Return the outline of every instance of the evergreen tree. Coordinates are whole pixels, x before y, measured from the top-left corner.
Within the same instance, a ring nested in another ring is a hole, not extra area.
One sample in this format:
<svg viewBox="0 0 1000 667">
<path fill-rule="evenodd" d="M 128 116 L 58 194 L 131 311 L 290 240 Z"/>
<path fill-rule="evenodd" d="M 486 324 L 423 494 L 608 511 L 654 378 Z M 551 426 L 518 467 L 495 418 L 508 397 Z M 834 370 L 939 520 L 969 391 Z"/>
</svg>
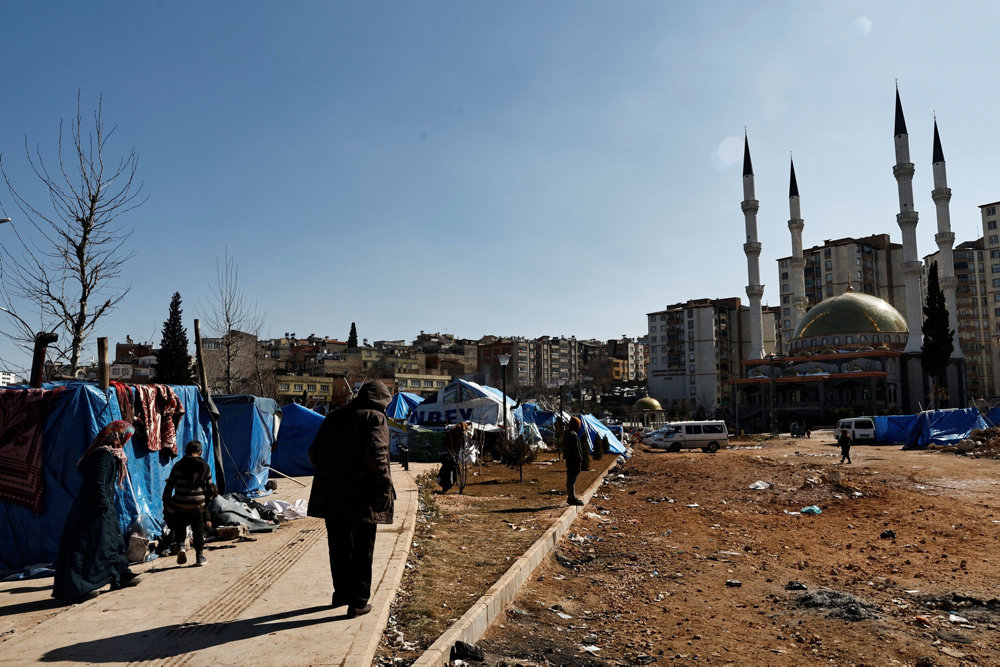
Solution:
<svg viewBox="0 0 1000 667">
<path fill-rule="evenodd" d="M 163 325 L 160 349 L 156 352 L 155 379 L 158 383 L 186 385 L 194 384 L 194 379 L 191 367 L 191 358 L 188 352 L 188 337 L 182 322 L 181 295 L 175 291 L 170 303 L 168 319 Z"/>
<path fill-rule="evenodd" d="M 348 348 L 356 348 L 358 345 L 358 339 L 356 326 L 354 322 L 352 322 L 348 339 L 347 343 Z"/>
<path fill-rule="evenodd" d="M 934 380 L 938 388 L 946 387 L 945 379 L 948 363 L 954 349 L 953 340 L 954 330 L 949 329 L 949 315 L 946 305 L 944 295 L 940 288 L 937 263 L 933 262 L 928 273 L 927 299 L 923 311 L 925 318 L 922 328 L 923 337 L 922 352 L 922 367 L 925 374 Z"/>
</svg>

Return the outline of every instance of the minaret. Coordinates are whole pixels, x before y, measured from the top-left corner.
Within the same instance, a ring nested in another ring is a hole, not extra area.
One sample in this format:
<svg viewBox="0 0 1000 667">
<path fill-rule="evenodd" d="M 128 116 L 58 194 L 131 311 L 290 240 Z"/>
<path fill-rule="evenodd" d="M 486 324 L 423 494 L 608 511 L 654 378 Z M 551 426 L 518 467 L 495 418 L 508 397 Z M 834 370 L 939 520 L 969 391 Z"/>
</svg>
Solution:
<svg viewBox="0 0 1000 667">
<path fill-rule="evenodd" d="M 740 205 L 745 215 L 746 242 L 743 247 L 747 258 L 748 276 L 748 284 L 746 288 L 749 304 L 751 345 L 748 359 L 760 359 L 764 357 L 762 315 L 761 301 L 764 289 L 760 283 L 759 262 L 761 246 L 757 238 L 757 224 L 756 219 L 759 203 L 755 198 L 754 176 L 746 133 L 743 173 L 743 189 L 744 199 Z"/>
<path fill-rule="evenodd" d="M 949 316 L 949 326 L 953 331 L 953 347 L 952 358 L 962 358 L 963 354 L 959 343 L 956 294 L 957 282 L 954 271 L 953 248 L 955 236 L 950 227 L 950 216 L 949 203 L 952 191 L 947 187 L 946 167 L 935 117 L 934 124 L 933 153 L 933 174 L 934 188 L 931 194 L 936 207 L 938 233 L 934 236 L 939 249 L 939 282 L 944 294 Z"/>
<path fill-rule="evenodd" d="M 908 143 L 908 136 L 897 86 L 896 90 L 894 139 L 896 162 L 893 173 L 897 181 L 900 212 L 897 216 L 897 221 L 902 233 L 902 268 L 905 284 L 906 317 L 909 333 L 904 353 L 920 353 L 922 346 L 921 263 L 917 255 L 916 230 L 919 214 L 914 210 L 912 184 L 914 166 L 910 159 Z"/>
<path fill-rule="evenodd" d="M 802 246 L 802 232 L 805 222 L 801 219 L 799 195 L 793 161 L 792 159 L 790 173 L 789 200 L 790 218 L 787 224 L 791 234 L 792 248 L 791 271 L 791 297 L 792 329 L 796 327 L 805 313 L 808 305 L 805 294 L 804 261 Z"/>
</svg>

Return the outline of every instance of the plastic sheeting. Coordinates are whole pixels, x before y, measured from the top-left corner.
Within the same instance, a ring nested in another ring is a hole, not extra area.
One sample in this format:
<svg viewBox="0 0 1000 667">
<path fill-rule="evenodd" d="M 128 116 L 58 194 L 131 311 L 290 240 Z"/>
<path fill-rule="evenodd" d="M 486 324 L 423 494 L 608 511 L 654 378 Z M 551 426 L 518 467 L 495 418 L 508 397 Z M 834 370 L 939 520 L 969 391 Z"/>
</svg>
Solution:
<svg viewBox="0 0 1000 667">
<path fill-rule="evenodd" d="M 265 487 L 268 477 L 272 446 L 275 440 L 280 411 L 275 400 L 247 395 L 212 396 L 220 413 L 218 426 L 222 441 L 223 465 L 225 473 L 226 491 L 240 493 L 253 497 L 271 493 Z"/>
<path fill-rule="evenodd" d="M 586 431 L 592 444 L 596 445 L 600 440 L 602 436 L 607 436 L 610 446 L 610 451 L 616 454 L 624 454 L 626 450 L 624 446 L 614 433 L 596 417 L 590 413 L 586 415 L 581 415 L 582 426 L 581 431 Z"/>
<path fill-rule="evenodd" d="M 408 392 L 398 392 L 392 398 L 385 411 L 388 417 L 397 420 L 405 420 L 409 415 L 413 408 L 424 400 L 422 396 Z"/>
<path fill-rule="evenodd" d="M 20 505 L 0 503 L 0 568 L 16 570 L 31 564 L 54 561 L 69 508 L 80 489 L 82 478 L 76 468 L 76 462 L 100 430 L 111 421 L 122 418 L 114 388 L 103 393 L 97 386 L 80 383 L 58 383 L 65 388 L 55 400 L 44 429 L 44 511 L 39 515 Z M 126 445 L 129 475 L 124 489 L 118 491 L 116 500 L 123 531 L 142 514 L 159 526 L 162 519 L 162 493 L 166 478 L 178 458 L 171 459 L 164 453 L 150 451 L 142 447 L 136 452 L 134 439 Z M 170 385 L 184 406 L 185 412 L 178 425 L 177 439 L 180 446 L 194 438 L 206 444 L 204 456 L 214 474 L 215 465 L 211 446 L 212 428 L 208 411 L 197 387 Z M 46 389 L 60 385 L 46 383 Z"/>
<path fill-rule="evenodd" d="M 271 455 L 271 467 L 280 472 L 292 476 L 313 475 L 315 471 L 308 456 L 308 450 L 325 416 L 300 405 L 292 403 L 283 407 L 281 423 L 274 449 Z"/>
<path fill-rule="evenodd" d="M 901 444 L 903 449 L 925 448 L 930 444 L 954 444 L 970 435 L 973 430 L 987 428 L 988 424 L 976 408 L 924 411 L 918 415 L 884 416 L 874 417 L 876 433 L 876 441 L 887 444 Z"/>
</svg>

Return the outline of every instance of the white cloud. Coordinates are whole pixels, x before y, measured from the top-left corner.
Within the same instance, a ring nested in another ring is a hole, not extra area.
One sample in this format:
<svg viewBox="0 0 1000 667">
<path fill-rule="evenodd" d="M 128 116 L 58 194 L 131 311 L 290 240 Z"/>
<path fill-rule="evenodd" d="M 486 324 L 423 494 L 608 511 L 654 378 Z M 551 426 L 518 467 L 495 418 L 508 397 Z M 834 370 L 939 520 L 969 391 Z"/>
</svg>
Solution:
<svg viewBox="0 0 1000 667">
<path fill-rule="evenodd" d="M 856 19 L 852 24 L 853 31 L 860 36 L 866 37 L 872 32 L 872 20 L 865 16 L 863 16 Z"/>
<path fill-rule="evenodd" d="M 742 158 L 743 142 L 741 138 L 736 136 L 729 136 L 722 140 L 713 154 L 712 159 L 713 166 L 720 171 L 740 162 Z"/>
</svg>

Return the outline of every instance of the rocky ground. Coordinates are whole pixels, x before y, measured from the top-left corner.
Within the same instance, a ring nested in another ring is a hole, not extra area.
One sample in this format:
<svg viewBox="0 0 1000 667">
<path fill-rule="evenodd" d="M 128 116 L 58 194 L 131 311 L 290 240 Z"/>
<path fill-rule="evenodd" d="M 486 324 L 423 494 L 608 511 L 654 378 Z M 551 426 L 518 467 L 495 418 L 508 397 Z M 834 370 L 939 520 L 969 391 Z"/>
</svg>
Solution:
<svg viewBox="0 0 1000 667">
<path fill-rule="evenodd" d="M 630 665 L 678 661 L 717 664 L 957 665 L 1000 664 L 1000 600 L 995 599 L 1000 541 L 1000 465 L 994 460 L 939 451 L 902 451 L 894 447 L 854 447 L 852 465 L 839 465 L 839 452 L 829 432 L 814 432 L 811 438 L 738 443 L 713 455 L 695 451 L 669 453 L 637 447 L 634 458 L 613 473 L 551 557 L 479 644 L 489 664 Z M 802 512 L 815 505 L 821 514 Z"/>
</svg>

